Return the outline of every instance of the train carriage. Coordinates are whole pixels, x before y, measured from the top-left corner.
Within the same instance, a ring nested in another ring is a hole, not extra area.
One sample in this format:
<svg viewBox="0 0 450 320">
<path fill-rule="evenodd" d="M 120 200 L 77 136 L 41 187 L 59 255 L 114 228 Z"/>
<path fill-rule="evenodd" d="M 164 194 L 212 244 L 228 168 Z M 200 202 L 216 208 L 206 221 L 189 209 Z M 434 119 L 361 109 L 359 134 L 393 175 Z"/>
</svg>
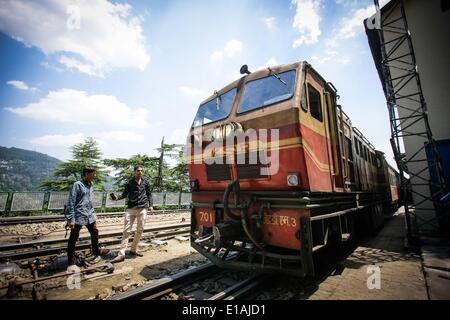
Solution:
<svg viewBox="0 0 450 320">
<path fill-rule="evenodd" d="M 314 276 L 313 254 L 325 247 L 348 241 L 377 228 L 382 224 L 387 203 L 391 201 L 393 192 L 389 184 L 389 172 L 383 155 L 375 149 L 356 127 L 352 127 L 351 120 L 337 103 L 337 91 L 331 83 L 326 81 L 305 61 L 263 69 L 252 73 L 244 66 L 240 71 L 244 76 L 218 91 L 201 103 L 190 130 L 188 141 L 188 166 L 192 195 L 191 246 L 220 266 L 246 270 L 267 271 L 280 271 L 300 276 Z"/>
</svg>

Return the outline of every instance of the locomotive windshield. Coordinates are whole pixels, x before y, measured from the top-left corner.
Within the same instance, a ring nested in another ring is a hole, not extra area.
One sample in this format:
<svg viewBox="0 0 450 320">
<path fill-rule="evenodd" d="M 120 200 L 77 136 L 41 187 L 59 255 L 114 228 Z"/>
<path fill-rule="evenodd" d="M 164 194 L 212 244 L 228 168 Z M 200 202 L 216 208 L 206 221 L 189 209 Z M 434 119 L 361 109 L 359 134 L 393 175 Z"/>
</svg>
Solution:
<svg viewBox="0 0 450 320">
<path fill-rule="evenodd" d="M 291 70 L 289 71 L 278 74 L 279 78 L 275 77 L 272 75 L 246 83 L 243 96 L 239 105 L 238 112 L 244 112 L 282 101 L 292 97 L 296 78 L 296 70 Z"/>
<path fill-rule="evenodd" d="M 234 88 L 221 95 L 219 95 L 213 99 L 201 105 L 198 110 L 196 115 L 192 126 L 195 127 L 199 126 L 222 119 L 226 117 L 230 114 L 231 109 L 236 93 L 236 88 Z"/>
</svg>

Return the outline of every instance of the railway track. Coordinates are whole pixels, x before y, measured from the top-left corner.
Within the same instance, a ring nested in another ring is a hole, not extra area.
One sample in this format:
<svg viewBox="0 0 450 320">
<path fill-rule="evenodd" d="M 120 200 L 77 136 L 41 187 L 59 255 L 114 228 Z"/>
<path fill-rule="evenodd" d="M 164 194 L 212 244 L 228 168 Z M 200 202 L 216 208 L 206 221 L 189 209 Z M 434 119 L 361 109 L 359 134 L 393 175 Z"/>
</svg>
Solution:
<svg viewBox="0 0 450 320">
<path fill-rule="evenodd" d="M 66 251 L 68 238 L 62 238 L 64 239 L 42 240 L 19 243 L 0 245 L 0 260 L 11 260 L 15 261 L 32 257 L 38 257 L 56 254 Z M 154 227 L 149 227 L 144 229 L 143 240 L 150 238 L 161 238 L 170 237 L 178 235 L 189 234 L 190 230 L 190 223 L 184 223 L 182 224 L 177 224 Z M 122 231 L 105 233 L 99 235 L 99 244 L 106 246 L 119 244 L 121 240 Z M 88 249 L 91 247 L 90 241 L 90 235 L 79 239 L 76 246 L 76 251 Z"/>
<path fill-rule="evenodd" d="M 187 300 L 232 300 L 245 297 L 254 289 L 268 280 L 270 276 L 258 274 L 256 275 L 250 273 L 242 274 L 238 272 L 219 268 L 212 263 L 207 263 L 201 266 L 183 271 L 174 275 L 160 279 L 155 282 L 124 293 L 112 296 L 107 300 L 158 300 L 156 299 L 165 300 L 180 299 Z M 222 288 L 217 291 L 216 284 L 221 284 Z M 206 288 L 201 286 L 206 283 Z"/>
<path fill-rule="evenodd" d="M 22 224 L 38 223 L 55 222 L 64 222 L 66 218 L 62 215 L 50 215 L 34 216 L 30 216 L 8 217 L 0 218 L 0 227 L 3 226 Z M 107 218 L 122 217 L 125 212 L 115 212 L 111 213 L 97 213 L 97 218 L 101 219 L 102 218 Z M 152 211 L 151 215 L 159 214 L 172 213 L 186 212 L 189 210 L 183 209 L 175 209 L 173 210 L 164 210 Z"/>
<path fill-rule="evenodd" d="M 228 269 L 219 268 L 210 262 L 198 267 L 186 270 L 171 276 L 160 279 L 152 283 L 127 292 L 111 296 L 108 300 L 171 300 L 175 299 L 186 300 L 211 300 L 258 299 L 265 299 L 261 293 L 266 292 L 271 299 L 305 299 L 311 291 L 316 290 L 319 284 L 334 273 L 339 273 L 340 262 L 353 251 L 354 246 L 352 245 L 337 252 L 331 249 L 317 257 L 322 262 L 317 270 L 315 278 L 297 278 L 277 273 L 269 274 L 255 274 L 250 272 L 236 280 L 238 272 Z M 205 289 L 204 283 L 208 284 L 225 283 L 225 287 L 217 292 L 216 287 Z M 286 294 L 285 290 L 292 290 L 292 296 L 288 298 L 280 297 L 280 292 Z M 279 288 L 280 283 L 284 290 L 273 290 Z M 306 297 L 303 293 L 299 296 L 299 292 L 306 292 Z M 234 257 L 230 253 L 229 260 Z"/>
</svg>

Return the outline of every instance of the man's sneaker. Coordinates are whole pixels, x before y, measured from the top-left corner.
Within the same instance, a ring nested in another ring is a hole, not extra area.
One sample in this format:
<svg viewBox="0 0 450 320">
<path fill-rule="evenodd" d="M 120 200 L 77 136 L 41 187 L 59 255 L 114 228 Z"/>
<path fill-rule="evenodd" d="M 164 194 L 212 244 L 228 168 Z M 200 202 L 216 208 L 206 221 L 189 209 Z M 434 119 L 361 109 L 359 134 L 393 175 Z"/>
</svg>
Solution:
<svg viewBox="0 0 450 320">
<path fill-rule="evenodd" d="M 125 258 L 123 255 L 119 255 L 117 256 L 109 262 L 113 263 L 116 263 L 123 262 Z"/>
<path fill-rule="evenodd" d="M 134 256 L 143 257 L 143 254 L 138 252 L 132 251 L 129 252 L 130 256 Z"/>
</svg>

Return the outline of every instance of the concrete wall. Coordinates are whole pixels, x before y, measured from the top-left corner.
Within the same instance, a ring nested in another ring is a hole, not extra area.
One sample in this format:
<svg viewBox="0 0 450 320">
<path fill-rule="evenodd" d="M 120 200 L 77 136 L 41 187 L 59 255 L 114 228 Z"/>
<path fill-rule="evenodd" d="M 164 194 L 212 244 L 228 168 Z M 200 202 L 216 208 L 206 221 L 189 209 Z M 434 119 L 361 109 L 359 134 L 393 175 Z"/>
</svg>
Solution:
<svg viewBox="0 0 450 320">
<path fill-rule="evenodd" d="M 441 140 L 450 138 L 450 10 L 442 12 L 440 6 L 440 0 L 409 0 L 404 2 L 408 26 L 410 30 L 423 92 L 429 111 L 429 121 L 435 140 Z"/>
</svg>

